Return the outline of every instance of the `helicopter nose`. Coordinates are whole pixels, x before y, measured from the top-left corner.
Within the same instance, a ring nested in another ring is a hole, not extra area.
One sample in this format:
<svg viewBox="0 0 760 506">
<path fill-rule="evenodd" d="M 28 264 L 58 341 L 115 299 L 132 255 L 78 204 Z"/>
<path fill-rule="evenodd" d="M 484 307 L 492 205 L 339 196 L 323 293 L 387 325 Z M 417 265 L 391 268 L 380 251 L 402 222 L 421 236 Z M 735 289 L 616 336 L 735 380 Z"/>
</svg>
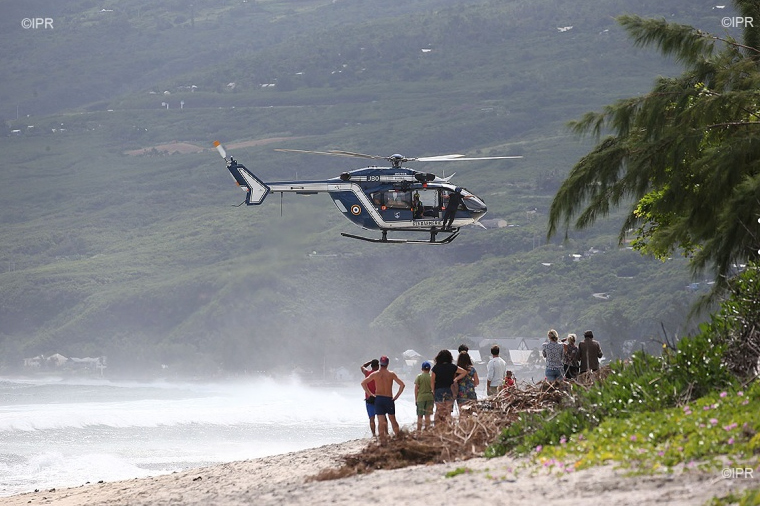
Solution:
<svg viewBox="0 0 760 506">
<path fill-rule="evenodd" d="M 463 199 L 464 206 L 471 212 L 476 213 L 484 213 L 487 211 L 487 207 L 485 203 L 478 197 L 474 195 L 470 194 Z"/>
</svg>

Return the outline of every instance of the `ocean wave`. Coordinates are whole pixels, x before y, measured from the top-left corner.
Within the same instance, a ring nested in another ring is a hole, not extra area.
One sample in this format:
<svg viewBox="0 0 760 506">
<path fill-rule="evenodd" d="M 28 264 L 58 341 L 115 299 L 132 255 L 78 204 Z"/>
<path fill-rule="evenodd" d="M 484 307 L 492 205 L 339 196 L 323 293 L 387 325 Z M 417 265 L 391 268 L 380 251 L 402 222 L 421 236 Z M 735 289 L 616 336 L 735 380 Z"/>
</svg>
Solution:
<svg viewBox="0 0 760 506">
<path fill-rule="evenodd" d="M 340 426 L 366 422 L 362 392 L 358 385 L 324 388 L 307 386 L 295 380 L 278 382 L 270 379 L 224 384 L 173 384 L 169 387 L 141 384 L 129 387 L 122 385 L 114 392 L 112 384 L 45 384 L 44 395 L 29 395 L 13 404 L 0 406 L 0 432 L 31 431 L 99 426 L 119 428 L 173 426 L 193 424 L 224 426 L 247 424 L 257 425 L 300 425 L 306 423 L 329 424 Z"/>
</svg>

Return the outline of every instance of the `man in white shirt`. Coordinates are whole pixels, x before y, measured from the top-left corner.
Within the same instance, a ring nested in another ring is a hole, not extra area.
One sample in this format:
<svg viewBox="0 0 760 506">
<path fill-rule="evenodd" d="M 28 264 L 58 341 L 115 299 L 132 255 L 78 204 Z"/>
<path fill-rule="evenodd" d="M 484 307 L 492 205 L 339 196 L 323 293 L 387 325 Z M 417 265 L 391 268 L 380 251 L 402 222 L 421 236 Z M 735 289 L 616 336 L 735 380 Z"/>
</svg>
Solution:
<svg viewBox="0 0 760 506">
<path fill-rule="evenodd" d="M 506 362 L 499 356 L 500 350 L 498 345 L 494 345 L 491 349 L 492 358 L 487 365 L 487 396 L 495 395 L 503 384 L 507 366 Z"/>
</svg>

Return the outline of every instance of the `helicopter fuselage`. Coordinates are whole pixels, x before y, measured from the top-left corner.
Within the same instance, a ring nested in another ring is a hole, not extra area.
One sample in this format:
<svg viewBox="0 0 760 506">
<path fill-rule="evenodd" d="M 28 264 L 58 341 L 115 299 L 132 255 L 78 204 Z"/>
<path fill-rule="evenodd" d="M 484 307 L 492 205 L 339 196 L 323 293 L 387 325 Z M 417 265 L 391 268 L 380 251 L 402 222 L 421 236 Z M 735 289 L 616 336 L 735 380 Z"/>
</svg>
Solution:
<svg viewBox="0 0 760 506">
<path fill-rule="evenodd" d="M 322 181 L 283 181 L 266 183 L 269 192 L 284 192 L 301 194 L 328 193 L 336 206 L 346 218 L 360 227 L 371 230 L 417 231 L 443 227 L 443 220 L 450 193 L 456 190 L 457 186 L 434 175 L 403 168 L 392 168 L 368 167 L 344 173 L 338 177 Z M 487 208 L 482 199 L 460 187 L 463 202 L 456 211 L 452 227 L 456 228 L 477 222 L 485 215 Z"/>
<path fill-rule="evenodd" d="M 246 192 L 245 205 L 261 205 L 269 193 L 292 193 L 305 195 L 321 193 L 328 193 L 339 211 L 354 224 L 367 230 L 381 230 L 382 236 L 379 240 L 346 233 L 340 235 L 371 242 L 448 244 L 458 235 L 460 227 L 477 223 L 488 212 L 484 201 L 465 189 L 450 183 L 451 176 L 442 178 L 432 174 L 406 168 L 401 165 L 409 161 L 426 161 L 435 162 L 514 158 L 501 156 L 471 158 L 456 154 L 422 158 L 407 158 L 397 154 L 389 157 L 380 157 L 345 151 L 316 152 L 297 150 L 279 150 L 387 160 L 392 163 L 391 167 L 371 166 L 343 173 L 337 177 L 324 180 L 264 182 L 232 157 L 228 157 L 220 142 L 216 141 L 214 145 L 226 162 L 228 170 L 236 182 Z M 389 231 L 429 233 L 429 240 L 391 239 L 387 237 Z M 441 232 L 450 234 L 441 240 L 436 237 Z"/>
</svg>

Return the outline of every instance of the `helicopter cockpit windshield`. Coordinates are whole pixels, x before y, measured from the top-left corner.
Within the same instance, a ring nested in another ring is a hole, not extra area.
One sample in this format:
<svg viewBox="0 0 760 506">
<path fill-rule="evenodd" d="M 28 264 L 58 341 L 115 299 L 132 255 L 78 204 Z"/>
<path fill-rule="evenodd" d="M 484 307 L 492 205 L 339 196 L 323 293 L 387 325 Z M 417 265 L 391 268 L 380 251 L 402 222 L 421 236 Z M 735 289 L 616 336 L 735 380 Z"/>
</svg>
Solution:
<svg viewBox="0 0 760 506">
<path fill-rule="evenodd" d="M 487 207 L 483 201 L 478 197 L 465 189 L 462 189 L 460 192 L 463 198 L 463 204 L 469 211 L 479 213 L 483 213 L 487 211 Z"/>
</svg>

